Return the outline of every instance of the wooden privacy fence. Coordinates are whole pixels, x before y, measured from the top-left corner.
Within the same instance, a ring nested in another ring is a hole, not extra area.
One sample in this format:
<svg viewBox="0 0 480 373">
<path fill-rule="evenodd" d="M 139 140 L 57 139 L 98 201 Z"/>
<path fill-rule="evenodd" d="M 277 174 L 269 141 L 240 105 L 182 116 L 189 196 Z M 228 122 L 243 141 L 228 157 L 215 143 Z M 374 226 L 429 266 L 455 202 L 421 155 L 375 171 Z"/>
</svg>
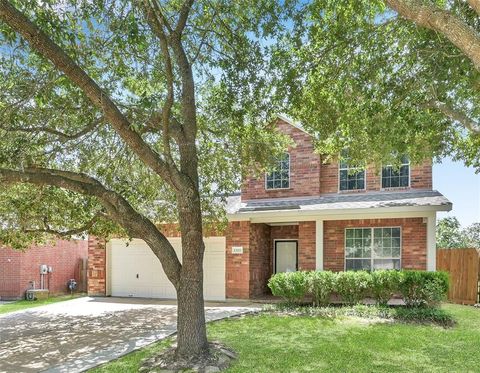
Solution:
<svg viewBox="0 0 480 373">
<path fill-rule="evenodd" d="M 465 248 L 466 249 L 437 249 L 437 270 L 446 271 L 450 273 L 450 288 L 448 298 L 451 302 L 462 304 L 471 304 L 480 303 L 479 294 L 480 266 L 480 253 L 478 250 Z"/>
</svg>

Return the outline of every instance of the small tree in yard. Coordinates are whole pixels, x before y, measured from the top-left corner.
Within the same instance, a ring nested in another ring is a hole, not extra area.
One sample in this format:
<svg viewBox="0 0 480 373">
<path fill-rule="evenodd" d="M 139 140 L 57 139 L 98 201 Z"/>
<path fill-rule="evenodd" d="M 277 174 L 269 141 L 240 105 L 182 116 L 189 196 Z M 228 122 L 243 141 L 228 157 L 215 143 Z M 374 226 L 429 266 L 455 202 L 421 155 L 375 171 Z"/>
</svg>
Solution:
<svg viewBox="0 0 480 373">
<path fill-rule="evenodd" d="M 446 217 L 438 221 L 436 229 L 437 248 L 475 248 L 480 249 L 480 223 L 474 223 L 464 228 L 461 227 L 460 223 L 456 217 Z"/>
<path fill-rule="evenodd" d="M 178 296 L 178 345 L 175 357 L 194 361 L 208 355 L 203 296 L 203 226 L 222 218 L 219 202 L 225 194 L 237 188 L 241 167 L 267 164 L 283 150 L 287 142 L 280 136 L 264 129 L 276 107 L 271 103 L 267 53 L 269 46 L 261 41 L 275 34 L 281 22 L 282 9 L 270 1 L 140 1 L 115 0 L 15 1 L 0 0 L 0 218 L 2 222 L 0 241 L 17 249 L 46 239 L 46 234 L 61 236 L 89 233 L 105 237 L 113 233 L 142 238 L 159 259 Z M 182 264 L 169 242 L 154 223 L 165 221 L 178 221 L 182 239 Z"/>
</svg>

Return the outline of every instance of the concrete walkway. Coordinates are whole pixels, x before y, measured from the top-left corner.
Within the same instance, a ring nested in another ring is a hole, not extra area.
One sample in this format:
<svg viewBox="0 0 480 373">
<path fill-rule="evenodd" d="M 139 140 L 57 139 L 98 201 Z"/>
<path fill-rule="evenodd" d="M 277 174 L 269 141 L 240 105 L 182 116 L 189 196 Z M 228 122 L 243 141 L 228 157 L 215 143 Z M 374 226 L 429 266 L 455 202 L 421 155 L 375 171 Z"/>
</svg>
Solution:
<svg viewBox="0 0 480 373">
<path fill-rule="evenodd" d="M 0 372 L 26 373 L 43 371 L 52 372 L 80 372 L 109 361 L 132 351 L 169 336 L 176 332 L 176 305 L 174 301 L 126 298 L 95 298 L 85 297 L 0 316 Z M 220 319 L 258 310 L 258 306 L 247 303 L 222 303 L 206 303 L 206 316 L 208 321 Z"/>
</svg>

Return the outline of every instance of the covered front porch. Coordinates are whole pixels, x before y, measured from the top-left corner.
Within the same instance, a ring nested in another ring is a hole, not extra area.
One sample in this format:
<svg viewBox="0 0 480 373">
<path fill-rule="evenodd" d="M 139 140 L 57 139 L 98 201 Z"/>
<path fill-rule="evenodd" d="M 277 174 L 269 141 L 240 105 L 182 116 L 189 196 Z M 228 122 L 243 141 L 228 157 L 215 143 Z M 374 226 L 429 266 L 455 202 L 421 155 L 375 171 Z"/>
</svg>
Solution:
<svg viewBox="0 0 480 373">
<path fill-rule="evenodd" d="M 317 251 L 322 250 L 317 245 L 317 233 L 321 233 L 323 225 L 313 221 L 270 223 L 253 223 L 249 221 L 243 221 L 231 222 L 227 238 L 226 269 L 226 292 L 227 298 L 257 298 L 270 294 L 267 285 L 268 280 L 274 273 L 301 270 L 309 270 L 322 269 L 322 255 L 317 255 Z M 324 241 L 320 237 L 319 242 Z"/>
</svg>

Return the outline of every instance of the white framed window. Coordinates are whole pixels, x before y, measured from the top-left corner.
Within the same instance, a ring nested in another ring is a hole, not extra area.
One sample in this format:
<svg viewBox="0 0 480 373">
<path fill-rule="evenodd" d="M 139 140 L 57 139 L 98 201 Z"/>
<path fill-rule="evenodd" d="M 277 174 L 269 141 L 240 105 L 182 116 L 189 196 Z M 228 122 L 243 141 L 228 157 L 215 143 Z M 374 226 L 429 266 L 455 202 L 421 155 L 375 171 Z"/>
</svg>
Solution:
<svg viewBox="0 0 480 373">
<path fill-rule="evenodd" d="M 286 152 L 277 162 L 272 172 L 267 172 L 265 176 L 265 189 L 286 189 L 290 188 L 290 155 Z"/>
<path fill-rule="evenodd" d="M 408 156 L 402 156 L 401 160 L 401 164 L 399 168 L 395 168 L 391 165 L 389 165 L 382 167 L 382 188 L 410 187 L 410 162 Z"/>
<path fill-rule="evenodd" d="M 365 270 L 388 269 L 401 269 L 401 227 L 373 227 L 371 228 L 345 228 L 345 270 Z"/>
<path fill-rule="evenodd" d="M 346 151 L 343 151 L 339 162 L 339 191 L 360 190 L 364 190 L 366 185 L 365 178 L 365 168 L 357 165 L 353 165 L 349 164 L 349 160 Z"/>
</svg>

